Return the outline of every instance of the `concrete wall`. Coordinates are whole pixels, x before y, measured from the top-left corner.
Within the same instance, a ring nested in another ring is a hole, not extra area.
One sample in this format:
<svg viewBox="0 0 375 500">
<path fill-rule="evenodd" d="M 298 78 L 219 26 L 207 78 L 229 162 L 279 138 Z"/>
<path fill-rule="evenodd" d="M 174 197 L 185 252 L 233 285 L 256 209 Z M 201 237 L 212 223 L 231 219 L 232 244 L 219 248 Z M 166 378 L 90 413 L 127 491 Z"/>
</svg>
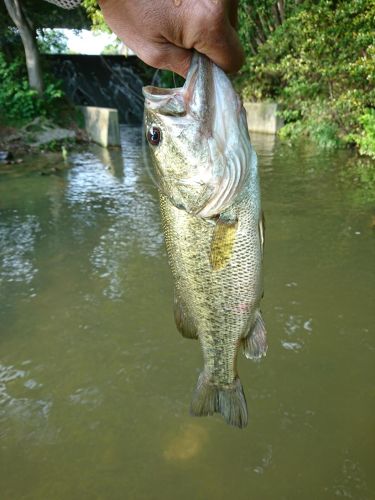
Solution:
<svg viewBox="0 0 375 500">
<path fill-rule="evenodd" d="M 85 128 L 91 140 L 104 147 L 113 146 L 121 146 L 118 115 L 117 109 L 96 107 L 92 106 L 81 106 L 80 108 L 83 114 L 85 122 Z"/>
<path fill-rule="evenodd" d="M 247 113 L 247 117 L 248 127 L 250 131 L 272 134 L 276 134 L 279 129 L 283 126 L 283 122 L 281 118 L 277 116 L 278 106 L 276 103 L 262 102 L 257 103 L 249 102 L 245 102 L 244 106 Z"/>
<path fill-rule="evenodd" d="M 42 59 L 49 64 L 50 71 L 62 82 L 64 91 L 71 101 L 78 106 L 96 106 L 118 109 L 120 123 L 133 124 L 141 124 L 143 119 L 143 106 L 142 87 L 154 80 L 157 87 L 159 83 L 158 77 L 154 78 L 155 70 L 134 56 L 126 57 L 118 55 L 53 54 L 44 54 Z"/>
</svg>

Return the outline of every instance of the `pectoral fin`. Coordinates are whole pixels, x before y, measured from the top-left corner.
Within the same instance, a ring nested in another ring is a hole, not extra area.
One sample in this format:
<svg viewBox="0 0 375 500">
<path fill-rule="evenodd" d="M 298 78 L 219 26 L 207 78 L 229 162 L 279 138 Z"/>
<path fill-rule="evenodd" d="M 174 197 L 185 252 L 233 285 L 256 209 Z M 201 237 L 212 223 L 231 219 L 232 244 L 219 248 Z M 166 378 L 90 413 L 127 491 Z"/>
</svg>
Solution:
<svg viewBox="0 0 375 500">
<path fill-rule="evenodd" d="M 190 316 L 188 311 L 181 300 L 178 296 L 177 292 L 175 292 L 174 299 L 174 313 L 175 321 L 177 328 L 182 335 L 187 338 L 198 339 L 198 334 L 197 329 L 193 320 Z"/>
<path fill-rule="evenodd" d="M 213 270 L 219 270 L 225 267 L 230 260 L 233 252 L 234 245 L 238 224 L 238 220 L 228 221 L 219 217 L 216 223 L 211 243 L 210 259 L 210 263 Z"/>
</svg>

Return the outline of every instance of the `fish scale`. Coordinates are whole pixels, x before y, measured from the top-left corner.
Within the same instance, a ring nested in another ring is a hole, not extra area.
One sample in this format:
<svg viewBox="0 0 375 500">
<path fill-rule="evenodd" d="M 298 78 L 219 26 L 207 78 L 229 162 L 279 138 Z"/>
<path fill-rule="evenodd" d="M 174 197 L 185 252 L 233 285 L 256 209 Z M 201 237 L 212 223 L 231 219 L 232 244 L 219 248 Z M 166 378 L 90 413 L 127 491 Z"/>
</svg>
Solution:
<svg viewBox="0 0 375 500">
<path fill-rule="evenodd" d="M 266 334 L 260 311 L 260 301 L 263 293 L 262 276 L 263 231 L 256 155 L 251 146 L 243 111 L 239 111 L 238 98 L 225 74 L 204 56 L 195 54 L 185 85 L 180 89 L 163 89 L 145 88 L 145 128 L 161 141 L 152 141 L 151 156 L 160 192 L 160 206 L 168 257 L 175 284 L 175 317 L 177 327 L 185 337 L 198 338 L 203 353 L 204 367 L 192 398 L 191 413 L 198 416 L 220 413 L 229 424 L 243 428 L 248 422 L 246 401 L 237 371 L 237 355 L 242 347 L 247 357 L 258 359 L 267 353 Z M 236 137 L 223 137 L 223 120 L 217 107 L 222 101 L 226 122 L 226 131 Z M 177 107 L 170 101 L 176 98 L 180 106 L 178 116 L 174 111 Z M 185 102 L 186 112 L 181 113 L 181 102 Z M 180 188 L 182 176 L 185 188 Z M 189 171 L 193 178 L 189 185 Z M 225 102 L 233 103 L 228 109 Z"/>
<path fill-rule="evenodd" d="M 242 339 L 249 334 L 261 293 L 261 267 L 256 263 L 261 261 L 261 248 L 258 227 L 259 217 L 247 196 L 234 207 L 238 215 L 239 225 L 233 250 L 233 255 L 225 268 L 213 272 L 210 260 L 212 242 L 215 225 L 210 221 L 192 216 L 172 205 L 165 196 L 161 195 L 161 211 L 168 257 L 175 281 L 176 291 L 187 308 L 187 314 L 192 316 L 196 325 L 205 363 L 204 374 L 206 380 L 213 386 L 231 388 L 235 387 L 237 378 L 237 355 L 242 345 Z M 245 421 L 239 424 L 244 426 Z"/>
</svg>

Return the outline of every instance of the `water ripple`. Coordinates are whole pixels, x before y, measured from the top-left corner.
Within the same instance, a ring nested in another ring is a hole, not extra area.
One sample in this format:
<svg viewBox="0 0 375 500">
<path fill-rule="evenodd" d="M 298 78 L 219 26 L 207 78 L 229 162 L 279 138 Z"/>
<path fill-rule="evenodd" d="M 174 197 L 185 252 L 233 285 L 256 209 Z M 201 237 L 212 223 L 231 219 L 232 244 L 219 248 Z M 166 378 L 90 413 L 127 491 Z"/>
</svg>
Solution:
<svg viewBox="0 0 375 500">
<path fill-rule="evenodd" d="M 40 225 L 36 216 L 32 215 L 27 215 L 23 217 L 14 214 L 10 221 L 0 223 L 0 281 L 13 282 L 23 282 L 30 283 L 38 271 L 35 267 L 33 261 L 33 257 L 36 235 L 40 230 Z"/>
<path fill-rule="evenodd" d="M 47 417 L 52 406 L 52 402 L 39 399 L 30 398 L 25 396 L 25 388 L 28 392 L 42 386 L 38 382 L 33 379 L 26 380 L 23 385 L 23 390 L 17 385 L 17 381 L 25 379 L 29 374 L 27 370 L 18 369 L 12 365 L 6 366 L 0 364 L 0 417 L 6 416 L 8 419 L 12 417 L 26 420 L 33 417 Z M 11 395 L 11 388 L 21 393 L 18 397 Z"/>
</svg>

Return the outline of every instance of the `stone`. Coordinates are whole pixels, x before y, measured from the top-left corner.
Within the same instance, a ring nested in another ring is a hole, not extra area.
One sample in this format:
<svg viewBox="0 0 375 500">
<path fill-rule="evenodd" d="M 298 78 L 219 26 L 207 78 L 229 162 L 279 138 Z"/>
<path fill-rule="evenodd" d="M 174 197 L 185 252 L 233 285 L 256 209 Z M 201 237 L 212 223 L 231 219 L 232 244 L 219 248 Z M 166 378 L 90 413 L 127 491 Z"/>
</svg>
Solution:
<svg viewBox="0 0 375 500">
<path fill-rule="evenodd" d="M 267 102 L 245 102 L 244 106 L 247 113 L 247 118 L 248 128 L 250 132 L 257 132 L 271 134 L 276 134 L 279 129 L 283 126 L 283 120 L 277 115 L 278 107 L 277 103 Z"/>
<path fill-rule="evenodd" d="M 40 132 L 34 134 L 34 141 L 30 144 L 35 147 L 38 146 L 43 146 L 48 144 L 52 142 L 58 142 L 62 141 L 75 139 L 76 135 L 75 131 L 67 129 L 57 127 L 48 130 L 44 130 Z"/>
<path fill-rule="evenodd" d="M 76 132 L 73 130 L 60 127 L 50 120 L 43 117 L 36 117 L 33 121 L 22 127 L 21 131 L 23 137 L 31 147 L 38 148 L 42 146 L 46 146 L 51 143 L 56 143 L 63 142 L 67 140 L 75 140 L 76 136 Z"/>
<path fill-rule="evenodd" d="M 13 154 L 9 151 L 0 151 L 0 163 L 4 163 L 6 164 L 11 162 L 14 158 L 13 159 Z"/>
<path fill-rule="evenodd" d="M 80 108 L 83 114 L 85 122 L 85 128 L 91 140 L 104 147 L 113 146 L 121 146 L 118 113 L 117 109 L 96 107 L 92 106 L 81 106 Z"/>
</svg>

